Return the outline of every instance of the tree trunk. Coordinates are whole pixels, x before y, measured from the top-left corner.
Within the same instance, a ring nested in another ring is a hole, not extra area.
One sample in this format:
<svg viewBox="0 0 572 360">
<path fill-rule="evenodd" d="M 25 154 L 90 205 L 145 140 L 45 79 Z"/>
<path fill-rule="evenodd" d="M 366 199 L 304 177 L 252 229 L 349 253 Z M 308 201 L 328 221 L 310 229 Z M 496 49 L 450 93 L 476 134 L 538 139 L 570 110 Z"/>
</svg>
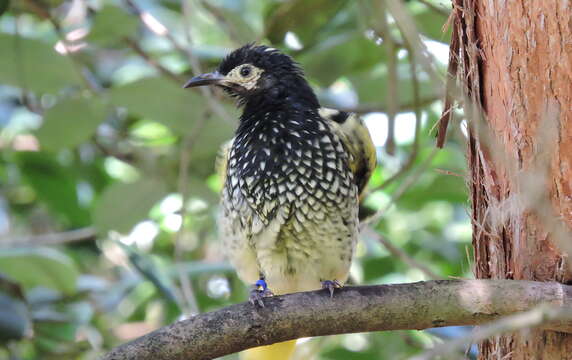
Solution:
<svg viewBox="0 0 572 360">
<path fill-rule="evenodd" d="M 565 255 L 570 252 L 572 221 L 572 6 L 570 0 L 453 0 L 454 6 L 450 72 L 456 73 L 470 129 L 468 152 L 476 277 L 483 279 L 522 279 L 570 283 L 572 279 L 571 259 Z M 550 331 L 531 330 L 523 332 L 495 337 L 480 344 L 480 359 L 572 359 L 572 336 Z"/>
</svg>

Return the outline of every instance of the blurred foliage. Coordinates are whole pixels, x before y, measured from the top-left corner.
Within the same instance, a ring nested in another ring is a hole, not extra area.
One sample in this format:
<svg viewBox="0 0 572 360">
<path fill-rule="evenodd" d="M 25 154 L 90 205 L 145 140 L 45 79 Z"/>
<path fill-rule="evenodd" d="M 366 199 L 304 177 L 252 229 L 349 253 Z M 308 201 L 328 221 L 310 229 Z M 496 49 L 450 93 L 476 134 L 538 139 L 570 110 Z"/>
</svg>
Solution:
<svg viewBox="0 0 572 360">
<path fill-rule="evenodd" d="M 279 48 L 297 58 L 325 106 L 359 110 L 366 118 L 378 147 L 380 162 L 373 177 L 365 204 L 373 210 L 387 209 L 378 223 L 363 231 L 352 272 L 352 283 L 369 284 L 415 281 L 430 278 L 420 268 L 409 266 L 380 243 L 380 235 L 413 259 L 440 276 L 470 276 L 469 251 L 470 232 L 463 176 L 465 164 L 462 133 L 454 127 L 447 147 L 433 156 L 432 128 L 440 113 L 448 35 L 442 31 L 447 11 L 439 1 L 407 1 L 402 3 L 416 23 L 437 78 L 417 63 L 416 77 L 411 73 L 411 51 L 396 23 L 379 1 L 301 0 L 184 0 L 2 0 L 0 8 L 0 146 L 0 358 L 27 359 L 95 359 L 111 347 L 180 318 L 182 313 L 210 311 L 246 299 L 247 289 L 223 259 L 214 221 L 221 181 L 214 173 L 214 160 L 218 147 L 231 136 L 239 110 L 217 90 L 209 103 L 201 92 L 180 89 L 184 81 L 193 74 L 189 53 L 203 71 L 214 68 L 228 51 L 252 40 Z M 403 332 L 335 336 L 307 341 L 300 348 L 300 358 L 331 359 L 401 359 L 421 351 L 436 339 L 429 332 Z M 394 119 L 397 153 L 388 156 L 383 148 L 388 126 L 386 95 L 397 91 L 399 115 Z M 388 53 L 384 42 L 390 35 L 396 45 L 396 53 Z M 418 137 L 414 137 L 415 110 L 420 115 Z M 391 70 L 397 73 L 397 83 L 388 83 Z M 388 68 L 389 57 L 396 57 L 396 69 Z M 405 184 L 410 185 L 400 197 L 395 198 Z M 386 27 L 378 26 L 385 15 Z M 396 181 L 385 182 L 396 174 Z"/>
</svg>

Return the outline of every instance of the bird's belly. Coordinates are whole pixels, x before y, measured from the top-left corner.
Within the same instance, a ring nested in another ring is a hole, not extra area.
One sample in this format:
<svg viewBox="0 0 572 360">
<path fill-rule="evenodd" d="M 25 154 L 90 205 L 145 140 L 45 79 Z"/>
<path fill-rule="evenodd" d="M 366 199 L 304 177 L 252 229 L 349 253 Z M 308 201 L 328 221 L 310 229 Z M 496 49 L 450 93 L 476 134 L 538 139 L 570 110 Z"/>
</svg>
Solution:
<svg viewBox="0 0 572 360">
<path fill-rule="evenodd" d="M 288 211 L 277 211 L 278 216 L 265 225 L 256 212 L 247 206 L 241 207 L 240 211 L 230 211 L 220 217 L 219 226 L 227 231 L 222 234 L 227 255 L 241 278 L 248 283 L 254 283 L 260 275 L 264 276 L 269 286 L 274 293 L 278 294 L 319 289 L 323 280 L 336 280 L 342 283 L 346 281 L 357 236 L 357 207 L 351 198 L 340 208 L 340 204 L 318 207 L 303 216 L 297 213 L 306 204 L 291 204 Z"/>
<path fill-rule="evenodd" d="M 323 280 L 336 280 L 343 284 L 347 278 L 355 243 L 356 235 L 346 228 L 340 229 L 312 224 L 307 225 L 317 225 L 313 229 L 295 234 L 288 232 L 282 232 L 275 242 L 275 246 L 258 246 L 256 252 L 260 267 L 270 288 L 278 294 L 319 289 Z M 337 240 L 339 233 L 345 233 L 342 241 Z M 326 218 L 325 223 L 329 223 Z"/>
<path fill-rule="evenodd" d="M 260 273 L 260 269 L 255 251 L 249 240 L 252 236 L 252 226 L 253 218 L 257 216 L 255 212 L 250 208 L 240 194 L 234 193 L 234 201 L 223 198 L 217 221 L 220 236 L 223 243 L 223 252 L 236 270 L 239 277 L 244 281 L 252 284 L 259 279 Z"/>
</svg>

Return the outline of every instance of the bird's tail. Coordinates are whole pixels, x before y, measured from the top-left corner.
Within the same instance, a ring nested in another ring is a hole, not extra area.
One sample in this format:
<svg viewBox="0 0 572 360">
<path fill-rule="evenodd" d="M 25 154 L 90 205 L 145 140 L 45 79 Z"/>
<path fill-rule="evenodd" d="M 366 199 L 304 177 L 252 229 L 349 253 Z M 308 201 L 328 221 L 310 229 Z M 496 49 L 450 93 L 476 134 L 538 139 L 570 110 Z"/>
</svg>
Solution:
<svg viewBox="0 0 572 360">
<path fill-rule="evenodd" d="M 243 351 L 240 355 L 240 360 L 289 360 L 291 357 L 294 351 L 296 343 L 296 340 L 292 340 L 284 342 L 278 343 L 270 345 L 253 348 Z"/>
</svg>

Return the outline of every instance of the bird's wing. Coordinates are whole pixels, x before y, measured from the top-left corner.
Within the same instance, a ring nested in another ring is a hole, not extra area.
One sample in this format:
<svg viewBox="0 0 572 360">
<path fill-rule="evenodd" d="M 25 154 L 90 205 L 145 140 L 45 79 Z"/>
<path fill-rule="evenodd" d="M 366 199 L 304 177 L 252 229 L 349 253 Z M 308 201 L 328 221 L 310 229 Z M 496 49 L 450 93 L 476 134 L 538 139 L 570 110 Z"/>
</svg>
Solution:
<svg viewBox="0 0 572 360">
<path fill-rule="evenodd" d="M 359 116 L 338 110 L 326 108 L 321 108 L 319 112 L 321 117 L 329 121 L 332 129 L 339 137 L 350 154 L 350 167 L 359 190 L 360 195 L 361 195 L 372 173 L 376 166 L 376 150 L 368 130 L 363 121 Z"/>
</svg>

